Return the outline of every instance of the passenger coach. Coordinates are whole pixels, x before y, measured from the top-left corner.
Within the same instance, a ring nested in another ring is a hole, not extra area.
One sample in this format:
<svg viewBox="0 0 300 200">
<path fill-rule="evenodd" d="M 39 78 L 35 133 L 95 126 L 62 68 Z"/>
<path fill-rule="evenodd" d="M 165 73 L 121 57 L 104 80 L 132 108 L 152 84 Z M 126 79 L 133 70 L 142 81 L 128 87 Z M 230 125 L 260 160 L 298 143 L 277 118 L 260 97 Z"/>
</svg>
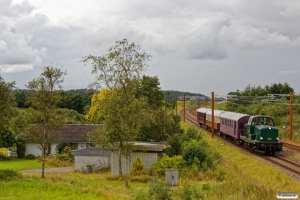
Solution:
<svg viewBox="0 0 300 200">
<path fill-rule="evenodd" d="M 239 113 L 229 112 L 224 112 L 220 114 L 220 118 L 221 122 L 220 123 L 220 135 L 224 136 L 231 137 L 235 140 L 238 141 L 240 140 L 240 136 L 245 136 L 245 124 L 247 124 L 250 117 L 250 115 L 243 114 Z"/>
</svg>

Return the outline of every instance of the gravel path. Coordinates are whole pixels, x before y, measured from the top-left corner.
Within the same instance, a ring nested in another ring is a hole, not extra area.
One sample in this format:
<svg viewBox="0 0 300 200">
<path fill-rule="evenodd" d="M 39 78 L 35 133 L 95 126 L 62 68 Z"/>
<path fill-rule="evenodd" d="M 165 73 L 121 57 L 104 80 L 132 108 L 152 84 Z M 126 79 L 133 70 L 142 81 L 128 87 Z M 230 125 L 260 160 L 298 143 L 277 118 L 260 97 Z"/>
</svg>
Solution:
<svg viewBox="0 0 300 200">
<path fill-rule="evenodd" d="M 68 166 L 66 167 L 57 167 L 45 168 L 45 173 L 53 172 L 57 172 L 62 173 L 72 172 L 74 171 L 74 167 L 72 166 Z M 40 173 L 42 172 L 42 170 L 40 167 L 39 169 L 25 170 L 20 171 L 24 174 Z"/>
</svg>

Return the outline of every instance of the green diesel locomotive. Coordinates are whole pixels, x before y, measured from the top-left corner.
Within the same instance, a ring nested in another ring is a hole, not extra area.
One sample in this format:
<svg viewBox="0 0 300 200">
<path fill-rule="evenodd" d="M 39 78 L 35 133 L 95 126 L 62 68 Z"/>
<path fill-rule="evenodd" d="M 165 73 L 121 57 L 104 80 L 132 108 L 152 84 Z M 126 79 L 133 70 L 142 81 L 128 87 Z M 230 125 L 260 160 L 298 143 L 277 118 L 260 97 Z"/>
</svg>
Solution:
<svg viewBox="0 0 300 200">
<path fill-rule="evenodd" d="M 244 135 L 241 135 L 240 140 L 242 144 L 243 145 L 255 151 L 257 151 L 263 153 L 267 153 L 276 154 L 274 153 L 282 150 L 282 148 L 283 142 L 279 142 L 278 128 L 275 127 L 274 120 L 269 116 L 264 116 L 261 115 L 257 116 L 251 116 L 249 119 L 247 124 L 245 124 L 245 128 Z"/>
</svg>

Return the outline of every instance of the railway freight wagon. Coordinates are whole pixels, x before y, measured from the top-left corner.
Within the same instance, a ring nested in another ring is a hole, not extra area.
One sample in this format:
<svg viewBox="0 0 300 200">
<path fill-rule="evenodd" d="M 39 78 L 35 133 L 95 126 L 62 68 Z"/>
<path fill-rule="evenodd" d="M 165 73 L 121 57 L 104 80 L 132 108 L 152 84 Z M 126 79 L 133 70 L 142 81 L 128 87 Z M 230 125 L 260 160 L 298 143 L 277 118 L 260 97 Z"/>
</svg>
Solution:
<svg viewBox="0 0 300 200">
<path fill-rule="evenodd" d="M 239 113 L 229 112 L 222 112 L 220 115 L 220 135 L 233 138 L 234 140 L 238 141 L 240 140 L 240 136 L 245 136 L 245 124 L 247 124 L 250 117 L 250 115 L 243 114 Z"/>
</svg>

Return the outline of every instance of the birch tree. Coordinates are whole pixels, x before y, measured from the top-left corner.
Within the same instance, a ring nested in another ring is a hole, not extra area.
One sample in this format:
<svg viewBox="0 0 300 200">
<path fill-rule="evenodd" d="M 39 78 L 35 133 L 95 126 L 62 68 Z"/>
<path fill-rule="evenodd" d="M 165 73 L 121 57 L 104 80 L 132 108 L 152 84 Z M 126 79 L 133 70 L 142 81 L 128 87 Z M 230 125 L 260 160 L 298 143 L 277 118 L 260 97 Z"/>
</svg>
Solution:
<svg viewBox="0 0 300 200">
<path fill-rule="evenodd" d="M 109 144 L 110 147 L 117 148 L 119 151 L 118 156 L 119 176 L 122 176 L 122 169 L 121 156 L 123 155 L 128 157 L 133 149 L 133 143 L 138 135 L 142 125 L 147 118 L 146 106 L 147 104 L 145 98 L 137 98 L 137 92 L 140 85 L 140 78 L 141 74 L 148 66 L 147 61 L 152 57 L 133 43 L 130 44 L 126 39 L 119 41 L 117 41 L 115 46 L 110 48 L 108 54 L 101 56 L 95 56 L 91 55 L 84 57 L 83 62 L 86 63 L 91 63 L 93 67 L 92 72 L 95 76 L 95 81 L 92 85 L 99 86 L 104 85 L 106 89 L 111 90 L 105 96 L 105 98 L 98 99 L 99 109 L 104 111 L 103 121 L 106 127 L 93 132 L 89 134 L 90 139 L 98 145 L 104 146 Z M 96 119 L 87 115 L 87 119 Z"/>
<path fill-rule="evenodd" d="M 66 74 L 59 69 L 54 67 L 47 66 L 43 68 L 43 72 L 40 77 L 33 80 L 28 83 L 27 87 L 30 93 L 29 98 L 29 102 L 32 108 L 31 112 L 28 115 L 30 123 L 27 127 L 25 134 L 25 138 L 29 141 L 33 142 L 38 143 L 40 148 L 42 152 L 42 178 L 44 178 L 45 156 L 51 152 L 51 145 L 53 141 L 59 137 L 59 128 L 61 127 L 61 123 L 62 119 L 56 114 L 57 110 L 57 106 L 61 101 L 60 91 L 62 88 L 63 76 Z"/>
</svg>

